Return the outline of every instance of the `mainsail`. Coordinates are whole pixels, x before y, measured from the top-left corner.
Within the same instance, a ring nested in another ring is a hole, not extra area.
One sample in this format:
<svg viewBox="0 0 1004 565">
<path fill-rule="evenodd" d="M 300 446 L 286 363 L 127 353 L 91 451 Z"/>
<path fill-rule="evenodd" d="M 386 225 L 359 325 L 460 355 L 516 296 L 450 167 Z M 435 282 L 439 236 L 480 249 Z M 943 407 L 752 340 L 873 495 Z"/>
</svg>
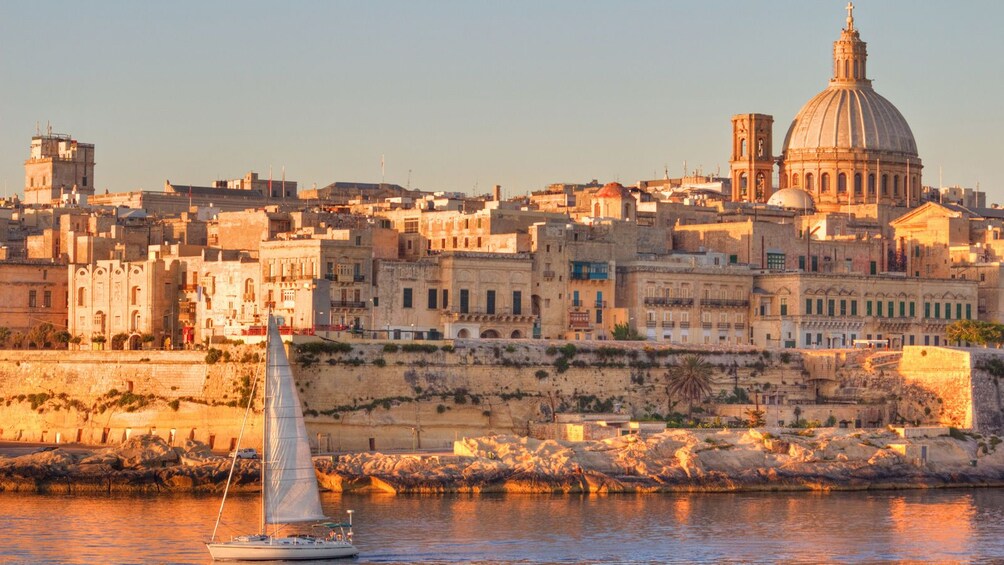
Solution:
<svg viewBox="0 0 1004 565">
<path fill-rule="evenodd" d="M 265 479 L 263 484 L 265 523 L 272 524 L 312 521 L 324 519 L 319 498 L 316 478 L 302 412 L 289 363 L 275 319 L 270 316 L 268 331 L 268 364 L 266 372 L 265 403 L 266 435 L 264 442 Z"/>
</svg>

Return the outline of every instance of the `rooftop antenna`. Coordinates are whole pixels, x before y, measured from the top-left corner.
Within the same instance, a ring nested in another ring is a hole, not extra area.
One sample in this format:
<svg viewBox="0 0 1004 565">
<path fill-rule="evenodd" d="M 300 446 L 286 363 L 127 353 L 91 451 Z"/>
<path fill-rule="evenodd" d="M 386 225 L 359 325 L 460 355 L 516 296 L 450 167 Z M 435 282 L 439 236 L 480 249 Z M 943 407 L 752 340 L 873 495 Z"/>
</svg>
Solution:
<svg viewBox="0 0 1004 565">
<path fill-rule="evenodd" d="M 40 122 L 38 121 L 36 121 L 36 136 L 40 136 L 41 135 L 40 130 Z"/>
<path fill-rule="evenodd" d="M 685 159 L 683 162 L 683 175 L 684 177 L 688 176 L 687 162 Z"/>
<path fill-rule="evenodd" d="M 668 165 L 669 164 L 664 164 L 664 180 L 669 180 Z"/>
<path fill-rule="evenodd" d="M 382 153 L 381 158 L 381 185 L 384 184 L 385 180 L 385 157 Z"/>
<path fill-rule="evenodd" d="M 412 169 L 409 169 L 408 172 L 407 182 L 406 187 L 409 191 L 410 189 L 410 183 L 412 171 Z"/>
<path fill-rule="evenodd" d="M 51 137 L 52 133 L 52 129 L 51 124 L 47 119 L 47 136 Z"/>
</svg>

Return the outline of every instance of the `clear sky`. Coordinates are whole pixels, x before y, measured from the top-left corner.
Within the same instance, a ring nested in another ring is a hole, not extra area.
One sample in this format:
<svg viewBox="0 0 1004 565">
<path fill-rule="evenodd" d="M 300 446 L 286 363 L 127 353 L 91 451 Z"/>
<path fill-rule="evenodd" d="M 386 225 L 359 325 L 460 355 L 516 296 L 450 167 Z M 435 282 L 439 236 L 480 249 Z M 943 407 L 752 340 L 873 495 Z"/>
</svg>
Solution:
<svg viewBox="0 0 1004 565">
<path fill-rule="evenodd" d="M 683 168 L 728 171 L 731 114 L 757 112 L 775 116 L 774 151 L 779 153 L 788 125 L 803 103 L 828 84 L 832 45 L 845 21 L 844 1 L 544 1 L 167 2 L 5 1 L 0 4 L 0 191 L 23 192 L 23 164 L 37 122 L 96 145 L 98 191 L 161 190 L 165 179 L 181 184 L 207 184 L 215 178 L 238 178 L 251 169 L 278 178 L 281 166 L 303 189 L 336 181 L 379 181 L 384 154 L 387 182 L 425 189 L 486 192 L 499 183 L 508 197 L 555 182 L 622 181 L 682 175 Z M 896 104 L 912 126 L 924 164 L 924 184 L 937 184 L 941 167 L 945 184 L 980 185 L 994 201 L 1004 201 L 1004 167 L 1000 166 L 1004 120 L 1004 42 L 999 27 L 1004 18 L 1004 2 L 993 0 L 962 2 L 863 0 L 856 2 L 855 21 L 869 49 L 869 72 L 877 91 Z"/>
</svg>

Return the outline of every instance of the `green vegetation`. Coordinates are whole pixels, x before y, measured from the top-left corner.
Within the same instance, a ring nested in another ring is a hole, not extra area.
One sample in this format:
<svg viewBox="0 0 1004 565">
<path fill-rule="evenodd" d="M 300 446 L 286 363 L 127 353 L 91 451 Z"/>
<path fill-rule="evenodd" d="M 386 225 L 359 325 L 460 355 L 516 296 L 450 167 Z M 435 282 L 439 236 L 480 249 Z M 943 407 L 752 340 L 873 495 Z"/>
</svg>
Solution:
<svg viewBox="0 0 1004 565">
<path fill-rule="evenodd" d="M 384 353 L 395 353 L 399 351 L 399 347 L 397 344 L 389 343 L 388 344 L 384 344 L 383 349 Z"/>
<path fill-rule="evenodd" d="M 296 353 L 302 355 L 315 355 L 324 354 L 347 353 L 353 350 L 352 344 L 342 342 L 326 341 L 318 341 L 299 344 L 295 346 Z"/>
<path fill-rule="evenodd" d="M 688 402 L 689 415 L 693 414 L 694 403 L 702 400 L 711 394 L 711 382 L 712 366 L 703 357 L 696 355 L 687 355 L 682 358 L 679 364 L 670 368 L 666 374 L 667 383 L 666 392 L 669 397 L 679 397 Z"/>
<path fill-rule="evenodd" d="M 549 375 L 549 373 L 545 370 L 541 369 L 536 371 L 535 375 L 537 379 L 541 380 L 546 379 Z"/>
<path fill-rule="evenodd" d="M 612 334 L 614 340 L 623 341 L 644 341 L 645 337 L 640 334 L 632 327 L 626 323 L 621 324 L 615 324 Z"/>
<path fill-rule="evenodd" d="M 1004 344 L 1004 324 L 990 322 L 978 320 L 960 320 L 948 325 L 945 336 L 949 342 L 966 343 L 983 346 Z"/>
<path fill-rule="evenodd" d="M 220 349 L 210 348 L 207 352 L 205 359 L 205 364 L 215 364 L 223 358 L 223 353 Z"/>
</svg>

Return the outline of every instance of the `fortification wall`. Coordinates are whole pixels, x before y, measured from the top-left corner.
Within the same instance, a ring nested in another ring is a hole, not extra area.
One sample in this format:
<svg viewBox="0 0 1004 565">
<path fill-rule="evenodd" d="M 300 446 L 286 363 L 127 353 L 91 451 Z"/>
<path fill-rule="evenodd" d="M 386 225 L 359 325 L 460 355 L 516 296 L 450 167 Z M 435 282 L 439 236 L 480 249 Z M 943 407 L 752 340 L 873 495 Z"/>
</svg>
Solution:
<svg viewBox="0 0 1004 565">
<path fill-rule="evenodd" d="M 899 368 L 899 373 L 907 384 L 912 384 L 931 392 L 941 399 L 941 412 L 940 423 L 961 428 L 973 428 L 975 423 L 973 414 L 971 356 L 968 350 L 925 346 L 905 346 Z"/>
</svg>

